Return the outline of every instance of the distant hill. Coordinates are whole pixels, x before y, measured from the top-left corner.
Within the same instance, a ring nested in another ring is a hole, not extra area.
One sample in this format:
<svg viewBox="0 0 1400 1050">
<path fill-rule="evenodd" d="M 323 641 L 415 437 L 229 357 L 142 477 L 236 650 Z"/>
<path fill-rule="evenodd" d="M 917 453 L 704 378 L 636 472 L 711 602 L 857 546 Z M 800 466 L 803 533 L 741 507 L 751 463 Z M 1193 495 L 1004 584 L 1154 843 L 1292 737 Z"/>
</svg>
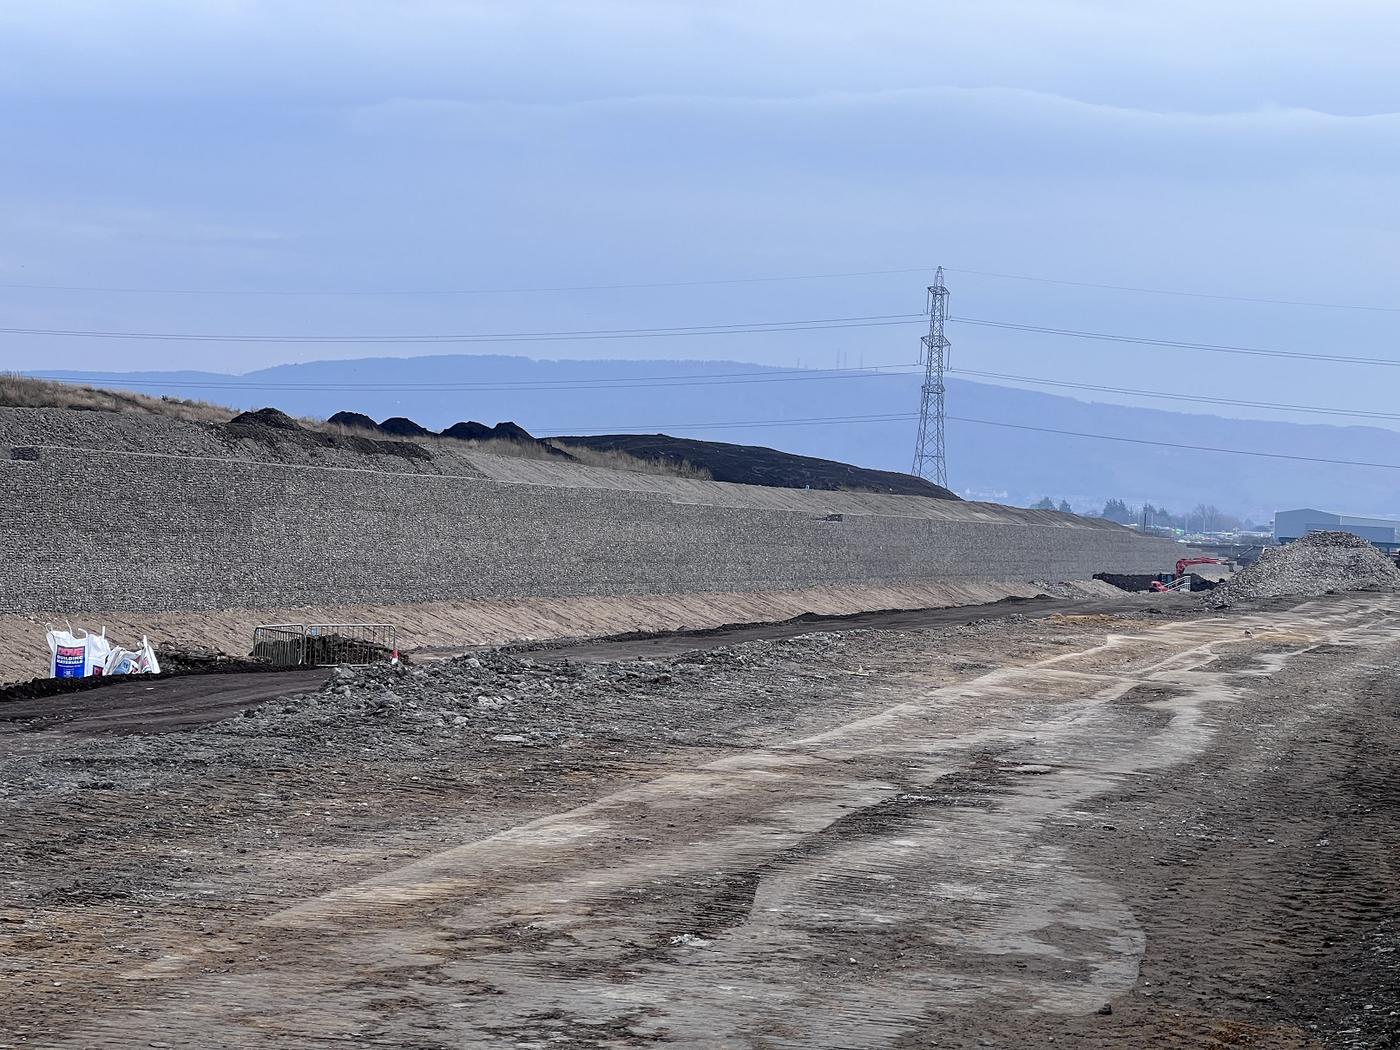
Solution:
<svg viewBox="0 0 1400 1050">
<path fill-rule="evenodd" d="M 792 453 L 890 471 L 908 471 L 913 443 L 919 376 L 851 372 L 839 378 L 789 379 L 775 370 L 733 361 L 552 361 L 490 354 L 311 362 L 286 365 L 235 376 L 203 372 L 133 373 L 45 373 L 152 393 L 214 400 L 245 409 L 273 405 L 295 415 L 325 417 L 344 409 L 381 419 L 402 415 L 436 431 L 462 420 L 515 421 L 535 435 L 655 433 L 779 448 Z M 1100 440 L 966 422 L 975 419 L 1055 430 L 1318 458 L 1400 465 L 1400 432 L 1374 427 L 1264 422 L 1105 404 L 952 378 L 948 384 L 948 461 L 951 486 L 964 497 L 1028 504 L 1044 496 L 1069 500 L 1077 510 L 1094 509 L 1109 497 L 1186 509 L 1204 501 L 1241 516 L 1266 517 L 1279 508 L 1308 506 L 1356 514 L 1400 516 L 1400 471 L 1232 455 Z M 877 421 L 825 422 L 821 419 L 886 416 Z M 815 420 L 797 425 L 773 425 L 784 419 Z"/>
</svg>

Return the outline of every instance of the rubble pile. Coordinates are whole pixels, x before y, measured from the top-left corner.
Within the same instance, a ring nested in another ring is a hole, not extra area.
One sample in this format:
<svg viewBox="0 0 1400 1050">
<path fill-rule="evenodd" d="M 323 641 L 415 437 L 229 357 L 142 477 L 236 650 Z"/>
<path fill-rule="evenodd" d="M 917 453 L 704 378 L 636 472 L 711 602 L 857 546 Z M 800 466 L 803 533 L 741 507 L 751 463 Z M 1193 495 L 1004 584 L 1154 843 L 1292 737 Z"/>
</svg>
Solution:
<svg viewBox="0 0 1400 1050">
<path fill-rule="evenodd" d="M 1255 564 L 1237 574 L 1203 598 L 1204 605 L 1222 607 L 1249 600 L 1286 597 L 1302 597 L 1349 591 L 1400 591 L 1400 570 L 1373 545 L 1360 537 L 1344 532 L 1317 532 L 1302 537 L 1283 546 L 1266 549 Z"/>
<path fill-rule="evenodd" d="M 410 765 L 422 777 L 476 776 L 484 768 L 528 769 L 587 761 L 590 754 L 625 765 L 635 756 L 675 750 L 695 755 L 734 750 L 773 733 L 773 727 L 822 726 L 833 711 L 850 715 L 853 698 L 879 712 L 899 697 L 897 678 L 868 670 L 870 660 L 886 660 L 908 634 L 860 628 L 771 640 L 763 639 L 665 657 L 589 662 L 490 650 L 442 661 L 335 668 L 323 689 L 280 697 L 220 721 L 171 732 L 78 738 L 33 733 L 31 748 L 0 763 L 0 800 L 14 800 L 35 791 L 182 790 L 194 771 L 203 785 L 227 779 L 243 784 L 278 771 L 296 770 L 305 791 L 333 791 L 353 765 L 361 777 L 403 787 L 403 769 Z M 929 631 L 956 656 L 951 665 L 957 673 L 984 672 L 993 666 L 965 656 L 985 649 L 987 635 L 1033 627 L 1039 621 L 1013 614 Z M 911 667 L 923 678 L 930 672 L 922 655 Z"/>
<path fill-rule="evenodd" d="M 494 651 L 421 665 L 337 668 L 326 689 L 252 711 L 235 732 L 284 734 L 290 731 L 315 739 L 348 734 L 367 736 L 375 750 L 415 752 L 434 736 L 450 748 L 464 736 L 482 745 L 549 746 L 585 739 L 683 746 L 711 745 L 726 737 L 735 724 L 745 724 L 757 700 L 778 682 L 778 668 L 800 654 L 814 661 L 839 654 L 855 631 L 771 641 L 761 640 L 723 649 L 691 653 L 669 660 L 641 659 L 602 663 L 551 662 Z M 707 697 L 704 705 L 696 705 L 697 694 Z"/>
<path fill-rule="evenodd" d="M 747 727 L 765 724 L 777 705 L 831 707 L 849 690 L 850 678 L 839 672 L 793 674 L 792 665 L 842 664 L 853 641 L 870 632 L 856 630 L 771 641 L 763 640 L 661 660 L 641 659 L 602 663 L 546 662 L 493 651 L 425 664 L 335 668 L 327 685 L 317 692 L 292 694 L 195 731 L 69 743 L 58 756 L 41 749 L 0 771 L 0 798 L 26 781 L 82 790 L 98 782 L 151 787 L 181 780 L 193 762 L 209 777 L 240 775 L 240 771 L 299 765 L 311 755 L 347 761 L 473 763 L 487 755 L 605 746 L 622 756 L 633 749 L 731 747 Z"/>
<path fill-rule="evenodd" d="M 1062 581 L 1031 580 L 1030 583 L 1040 589 L 1042 593 L 1051 597 L 1071 600 L 1113 598 L 1121 597 L 1121 588 L 1098 577 L 1088 580 Z"/>
</svg>

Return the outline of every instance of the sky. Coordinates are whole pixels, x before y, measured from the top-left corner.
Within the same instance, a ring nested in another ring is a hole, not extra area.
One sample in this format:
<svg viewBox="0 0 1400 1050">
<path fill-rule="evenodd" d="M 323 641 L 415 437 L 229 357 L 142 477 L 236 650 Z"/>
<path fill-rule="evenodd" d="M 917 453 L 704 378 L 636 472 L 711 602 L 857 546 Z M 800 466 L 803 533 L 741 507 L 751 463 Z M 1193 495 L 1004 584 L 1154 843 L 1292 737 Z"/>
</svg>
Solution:
<svg viewBox="0 0 1400 1050">
<path fill-rule="evenodd" d="M 50 0 L 0 9 L 0 329 L 0 369 L 202 369 L 233 372 L 316 358 L 425 353 L 422 345 L 182 341 L 37 335 L 26 330 L 343 336 L 599 330 L 898 315 L 900 323 L 864 328 L 654 339 L 597 339 L 479 347 L 540 357 L 699 358 L 824 367 L 914 362 L 932 266 L 948 267 L 954 368 L 1061 381 L 1367 412 L 1393 412 L 1400 370 L 1377 365 L 1215 353 L 968 326 L 959 317 L 1159 339 L 1400 360 L 1400 142 L 1400 6 L 1378 2 L 976 2 L 558 2 Z M 1316 422 L 1315 414 L 1237 407 L 1213 412 Z M 837 272 L 861 277 L 704 283 Z M 1197 293 L 1168 296 L 1085 285 L 1111 285 Z M 1101 391 L 1094 399 L 1168 406 Z"/>
</svg>

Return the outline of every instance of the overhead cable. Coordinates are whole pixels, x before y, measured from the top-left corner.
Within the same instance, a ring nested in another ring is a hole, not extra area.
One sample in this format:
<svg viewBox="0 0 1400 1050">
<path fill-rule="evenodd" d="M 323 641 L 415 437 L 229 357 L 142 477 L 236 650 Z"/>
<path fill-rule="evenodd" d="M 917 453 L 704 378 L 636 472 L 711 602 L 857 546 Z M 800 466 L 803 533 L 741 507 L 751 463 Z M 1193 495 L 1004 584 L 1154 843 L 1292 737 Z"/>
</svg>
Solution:
<svg viewBox="0 0 1400 1050">
<path fill-rule="evenodd" d="M 1090 282 L 1009 273 L 947 267 L 947 272 L 1009 280 L 1163 296 L 1194 298 L 1221 301 L 1314 308 L 1396 313 L 1400 311 L 1400 306 L 1329 302 L 1313 300 L 1267 297 L 1259 297 Z"/>
<path fill-rule="evenodd" d="M 1172 401 L 1283 411 L 1290 411 L 1346 417 L 1400 420 L 1400 413 L 1391 413 L 1239 399 L 1108 386 L 1003 373 L 964 369 L 949 369 L 957 375 L 1016 382 L 1046 387 L 1070 389 L 1079 391 L 1113 393 Z"/>
<path fill-rule="evenodd" d="M 1116 435 L 1108 435 L 965 417 L 947 416 L 949 420 L 996 427 L 1133 444 L 1186 450 L 1249 456 L 1310 463 L 1400 470 L 1400 464 L 1396 464 L 1306 456 L 1170 442 Z"/>
<path fill-rule="evenodd" d="M 252 289 L 228 289 L 79 285 L 0 282 L 0 288 L 53 291 L 200 296 L 341 297 L 437 297 L 559 293 L 677 288 L 786 282 L 923 273 L 932 274 L 934 266 L 906 268 L 685 280 L 562 285 L 509 286 L 445 289 Z"/>
<path fill-rule="evenodd" d="M 376 298 L 413 297 L 449 297 L 596 292 L 761 284 L 933 273 L 935 264 L 923 266 L 791 274 L 759 275 L 660 281 L 613 282 L 589 284 L 552 284 L 447 288 L 356 288 L 310 289 L 177 287 L 21 282 L 0 282 L 0 289 L 135 295 L 161 295 L 205 297 Z M 1334 302 L 1299 298 L 1241 295 L 1077 280 L 947 266 L 947 272 L 987 278 L 1140 294 L 1280 306 L 1390 313 L 1400 312 L 1400 306 Z"/>
<path fill-rule="evenodd" d="M 24 328 L 0 327 L 0 334 L 45 337 L 191 342 L 308 344 L 420 344 L 542 342 L 612 339 L 630 339 L 741 334 L 875 327 L 924 323 L 925 315 L 920 313 L 789 320 L 781 321 L 648 328 L 452 334 L 343 335 L 327 334 L 292 334 L 278 335 Z"/>
<path fill-rule="evenodd" d="M 1349 355 L 1340 355 L 1257 347 L 1207 343 L 1069 329 L 987 319 L 963 317 L 950 317 L 948 323 L 1115 343 L 1274 358 L 1388 366 L 1400 366 L 1400 360 Z"/>
<path fill-rule="evenodd" d="M 1318 457 L 1200 445 L 1060 429 L 969 417 L 948 415 L 949 421 L 1098 440 L 1185 450 L 1334 465 L 1400 470 L 1400 464 Z M 823 425 L 842 423 L 873 423 L 903 421 L 916 418 L 916 413 L 894 413 L 878 415 L 797 418 L 788 420 L 758 420 L 676 424 L 651 424 L 643 426 L 612 428 L 595 426 L 575 429 L 571 434 L 556 430 L 550 436 L 579 436 L 578 429 L 586 429 L 609 434 L 629 434 L 641 436 L 675 430 L 702 430 L 736 428 Z"/>
<path fill-rule="evenodd" d="M 118 375 L 87 379 L 52 373 L 27 373 L 32 378 L 77 385 L 108 383 L 123 388 L 156 389 L 215 389 L 289 391 L 479 391 L 601 389 L 647 389 L 657 387 L 721 385 L 768 382 L 870 378 L 917 375 L 915 363 L 851 369 L 771 369 L 747 372 L 680 374 L 676 375 L 564 380 L 447 381 L 402 383 L 374 381 L 351 382 L 284 382 L 241 379 L 237 377 L 209 380 L 131 379 Z"/>
</svg>

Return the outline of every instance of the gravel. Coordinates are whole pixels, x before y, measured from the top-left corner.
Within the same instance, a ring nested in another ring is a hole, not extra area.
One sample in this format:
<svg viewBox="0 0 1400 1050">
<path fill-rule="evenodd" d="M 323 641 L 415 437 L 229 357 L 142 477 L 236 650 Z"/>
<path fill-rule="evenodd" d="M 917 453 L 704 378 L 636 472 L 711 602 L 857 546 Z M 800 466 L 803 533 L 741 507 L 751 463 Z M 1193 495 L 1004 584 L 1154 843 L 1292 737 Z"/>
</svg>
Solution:
<svg viewBox="0 0 1400 1050">
<path fill-rule="evenodd" d="M 35 794 L 52 795 L 103 787 L 180 790 L 194 769 L 203 780 L 255 778 L 268 771 L 357 763 L 401 772 L 400 764 L 438 764 L 465 769 L 523 753 L 567 755 L 598 748 L 624 755 L 674 749 L 730 748 L 799 714 L 848 708 L 853 683 L 878 709 L 880 688 L 863 665 L 875 653 L 889 663 L 891 641 L 905 636 L 866 628 L 750 642 L 666 658 L 597 662 L 548 661 L 497 651 L 414 665 L 335 668 L 323 690 L 293 693 L 224 720 L 178 731 L 85 739 L 37 734 L 24 737 L 30 745 L 0 761 L 0 825 L 5 824 L 5 805 Z M 1016 614 L 933 631 L 957 652 L 979 652 L 987 634 L 1033 627 L 1032 620 Z"/>
<path fill-rule="evenodd" d="M 1285 597 L 1302 597 L 1349 591 L 1400 591 L 1400 570 L 1374 546 L 1364 539 L 1346 532 L 1317 532 L 1300 538 L 1283 546 L 1266 549 L 1255 564 L 1237 574 L 1201 599 L 1205 605 L 1217 608 L 1249 600 Z"/>
<path fill-rule="evenodd" d="M 85 790 L 97 783 L 157 787 L 182 781 L 193 764 L 211 777 L 300 764 L 310 760 L 372 759 L 377 762 L 463 760 L 466 755 L 524 749 L 608 746 L 622 749 L 730 746 L 738 732 L 772 718 L 772 706 L 793 689 L 792 664 L 840 664 L 851 643 L 871 632 L 848 630 L 690 653 L 666 661 L 636 660 L 601 663 L 542 663 L 498 651 L 412 666 L 337 667 L 322 691 L 288 695 L 229 719 L 188 731 L 79 741 L 38 741 L 27 753 L 0 764 L 0 802 L 38 790 Z M 836 673 L 814 681 L 788 704 L 802 706 L 833 702 L 847 690 L 850 679 Z"/>
</svg>

